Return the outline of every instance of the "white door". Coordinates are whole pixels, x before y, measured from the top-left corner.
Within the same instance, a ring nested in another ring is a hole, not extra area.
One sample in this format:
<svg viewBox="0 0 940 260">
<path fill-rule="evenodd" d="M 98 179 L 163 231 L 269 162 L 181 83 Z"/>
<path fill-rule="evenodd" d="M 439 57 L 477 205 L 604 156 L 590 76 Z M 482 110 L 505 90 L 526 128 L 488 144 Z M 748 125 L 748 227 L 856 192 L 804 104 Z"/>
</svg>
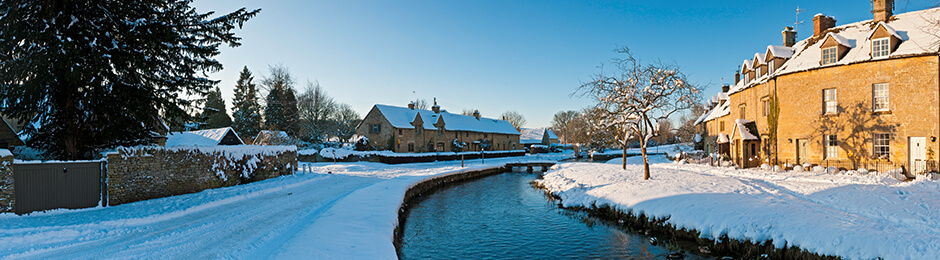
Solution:
<svg viewBox="0 0 940 260">
<path fill-rule="evenodd" d="M 917 174 L 923 173 L 926 169 L 926 137 L 910 137 L 909 144 L 909 156 L 911 172 Z"/>
</svg>

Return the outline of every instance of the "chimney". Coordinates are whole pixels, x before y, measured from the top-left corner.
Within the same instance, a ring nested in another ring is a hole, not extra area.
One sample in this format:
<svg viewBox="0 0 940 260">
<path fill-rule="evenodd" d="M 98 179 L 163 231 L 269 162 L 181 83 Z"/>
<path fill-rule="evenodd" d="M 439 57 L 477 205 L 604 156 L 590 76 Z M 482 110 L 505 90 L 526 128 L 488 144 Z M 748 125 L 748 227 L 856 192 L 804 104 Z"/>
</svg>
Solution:
<svg viewBox="0 0 940 260">
<path fill-rule="evenodd" d="M 416 109 L 415 108 L 415 106 L 414 102 L 409 102 L 408 104 L 408 108 L 412 110 Z"/>
<path fill-rule="evenodd" d="M 782 33 L 783 35 L 783 45 L 786 47 L 792 47 L 796 42 L 796 36 L 797 32 L 793 30 L 793 27 L 790 27 L 788 25 Z"/>
<path fill-rule="evenodd" d="M 872 12 L 874 15 L 874 23 L 881 22 L 887 22 L 888 20 L 893 14 L 892 12 L 894 8 L 893 4 L 893 0 L 872 0 Z"/>
<path fill-rule="evenodd" d="M 836 22 L 835 18 L 821 14 L 816 14 L 813 19 L 814 25 L 814 37 L 820 36 L 824 32 L 829 29 L 835 27 Z"/>
<path fill-rule="evenodd" d="M 432 108 L 432 111 L 437 114 L 441 113 L 440 112 L 440 107 L 437 103 L 436 101 L 436 97 L 435 96 L 434 101 Z"/>
<path fill-rule="evenodd" d="M 478 110 L 474 110 L 473 115 L 478 121 L 480 118 L 480 114 Z"/>
<path fill-rule="evenodd" d="M 740 76 L 741 76 L 740 72 L 736 72 L 735 75 L 735 83 L 733 84 L 738 84 L 740 80 Z"/>
<path fill-rule="evenodd" d="M 729 91 L 730 87 L 729 85 L 723 85 L 722 87 L 722 91 L 723 93 L 727 93 Z"/>
</svg>

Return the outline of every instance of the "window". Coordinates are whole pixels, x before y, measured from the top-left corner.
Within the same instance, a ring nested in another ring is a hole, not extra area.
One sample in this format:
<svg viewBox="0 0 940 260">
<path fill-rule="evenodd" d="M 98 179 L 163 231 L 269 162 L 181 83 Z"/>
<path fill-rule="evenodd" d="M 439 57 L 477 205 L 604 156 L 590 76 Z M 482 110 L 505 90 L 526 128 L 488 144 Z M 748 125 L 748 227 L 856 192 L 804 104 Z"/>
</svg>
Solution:
<svg viewBox="0 0 940 260">
<path fill-rule="evenodd" d="M 823 90 L 824 106 L 824 114 L 838 114 L 837 93 L 835 88 L 831 88 Z"/>
<path fill-rule="evenodd" d="M 403 130 L 402 129 L 398 129 L 398 135 L 401 136 L 403 135 Z"/>
<path fill-rule="evenodd" d="M 438 142 L 437 145 L 437 151 L 444 151 L 444 143 L 442 142 Z"/>
<path fill-rule="evenodd" d="M 772 59 L 768 62 L 768 73 L 772 73 L 775 69 L 775 61 L 776 60 Z"/>
<path fill-rule="evenodd" d="M 873 84 L 873 111 L 877 112 L 884 111 L 889 111 L 889 85 L 886 83 Z"/>
<path fill-rule="evenodd" d="M 421 127 L 417 127 L 416 129 L 415 127 L 415 135 L 421 135 L 422 133 L 422 129 Z"/>
<path fill-rule="evenodd" d="M 414 143 L 409 143 L 408 146 L 408 152 L 414 152 Z"/>
<path fill-rule="evenodd" d="M 487 132 L 486 134 L 485 132 L 483 135 L 484 138 L 487 138 L 488 136 Z"/>
<path fill-rule="evenodd" d="M 823 49 L 822 50 L 822 56 L 821 65 L 831 64 L 836 62 L 837 60 L 837 47 L 831 47 Z"/>
<path fill-rule="evenodd" d="M 890 134 L 886 133 L 875 133 L 873 136 L 873 155 L 877 158 L 888 159 L 890 155 Z"/>
<path fill-rule="evenodd" d="M 724 124 L 725 122 L 724 121 L 720 121 L 719 124 L 719 131 L 721 131 L 721 132 L 725 131 L 725 124 Z"/>
<path fill-rule="evenodd" d="M 743 75 L 744 77 L 744 83 L 745 83 L 749 82 L 749 73 L 748 71 L 744 71 Z"/>
<path fill-rule="evenodd" d="M 825 135 L 826 153 L 826 157 L 827 159 L 832 158 L 836 158 L 839 156 L 838 149 L 838 142 L 837 135 Z"/>
<path fill-rule="evenodd" d="M 380 133 L 381 131 L 381 124 L 370 124 L 369 127 L 369 132 L 374 134 L 375 133 Z"/>
<path fill-rule="evenodd" d="M 889 55 L 890 51 L 890 43 L 889 38 L 881 38 L 872 40 L 872 52 L 871 54 L 873 58 L 885 57 Z"/>
<path fill-rule="evenodd" d="M 441 128 L 439 129 L 438 130 L 438 135 L 440 136 L 444 135 L 444 130 L 445 129 Z"/>
<path fill-rule="evenodd" d="M 739 119 L 745 119 L 745 115 L 746 109 L 745 109 L 746 107 L 742 104 L 739 108 L 740 112 L 739 113 Z"/>
<path fill-rule="evenodd" d="M 769 100 L 766 99 L 762 101 L 762 108 L 763 106 L 762 115 L 765 116 L 765 117 L 769 115 L 770 109 L 770 104 Z"/>
</svg>

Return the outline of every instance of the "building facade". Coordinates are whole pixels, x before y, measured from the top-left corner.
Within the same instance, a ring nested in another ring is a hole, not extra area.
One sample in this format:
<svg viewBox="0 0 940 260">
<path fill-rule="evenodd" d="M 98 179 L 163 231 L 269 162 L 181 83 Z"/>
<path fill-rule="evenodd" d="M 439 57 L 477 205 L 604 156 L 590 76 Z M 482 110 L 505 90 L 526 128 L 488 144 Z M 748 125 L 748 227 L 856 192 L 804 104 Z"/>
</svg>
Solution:
<svg viewBox="0 0 940 260">
<path fill-rule="evenodd" d="M 491 150 L 495 151 L 524 149 L 520 143 L 520 134 L 508 121 L 480 117 L 478 111 L 472 116 L 450 113 L 442 109 L 435 103 L 431 110 L 415 109 L 412 103 L 407 107 L 400 107 L 376 104 L 357 127 L 357 134 L 367 137 L 372 145 L 379 149 L 403 153 L 438 152 L 470 151 Z"/>
<path fill-rule="evenodd" d="M 730 137 L 730 158 L 744 168 L 762 164 L 808 164 L 853 169 L 865 168 L 879 170 L 903 168 L 914 174 L 929 170 L 936 171 L 940 143 L 937 139 L 940 134 L 940 39 L 935 32 L 940 31 L 940 9 L 936 8 L 895 15 L 890 14 L 892 0 L 875 0 L 873 6 L 874 19 L 836 27 L 835 19 L 821 14 L 814 17 L 814 35 L 797 43 L 790 28 L 784 31 L 784 46 L 768 46 L 765 52 L 745 61 L 734 85 L 723 91 L 728 97 L 729 114 L 717 117 L 705 117 L 721 106 L 716 106 L 700 119 L 699 131 L 715 140 L 720 132 Z M 754 137 L 733 133 L 742 127 L 715 131 L 710 122 L 740 121 Z"/>
</svg>

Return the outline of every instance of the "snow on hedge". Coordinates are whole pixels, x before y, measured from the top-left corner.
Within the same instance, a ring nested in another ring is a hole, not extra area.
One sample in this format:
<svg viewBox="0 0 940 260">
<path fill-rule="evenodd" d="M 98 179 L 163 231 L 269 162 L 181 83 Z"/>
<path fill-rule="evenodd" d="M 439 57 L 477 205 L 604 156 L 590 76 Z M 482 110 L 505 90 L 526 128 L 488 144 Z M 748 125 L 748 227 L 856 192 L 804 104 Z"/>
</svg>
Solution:
<svg viewBox="0 0 940 260">
<path fill-rule="evenodd" d="M 225 169 L 235 169 L 239 171 L 242 178 L 250 178 L 255 169 L 257 169 L 262 162 L 262 158 L 266 156 L 276 156 L 288 152 L 297 152 L 296 146 L 271 146 L 243 145 L 225 146 L 221 145 L 213 146 L 205 146 L 193 145 L 191 146 L 174 146 L 170 147 L 150 146 L 122 147 L 117 148 L 115 152 L 123 158 L 126 159 L 133 156 L 152 156 L 152 152 L 159 150 L 170 152 L 184 152 L 205 154 L 210 156 L 224 158 L 221 162 L 217 161 L 212 165 L 212 169 L 221 180 L 226 181 L 229 179 L 224 172 Z M 292 165 L 288 163 L 288 168 Z"/>
<path fill-rule="evenodd" d="M 320 150 L 312 149 L 298 151 L 298 155 L 313 155 L 318 154 L 324 158 L 329 159 L 337 159 L 341 160 L 353 155 L 361 157 L 377 156 L 392 157 L 416 157 L 439 156 L 471 154 L 479 154 L 481 151 L 455 152 L 437 152 L 415 153 L 397 153 L 390 151 L 356 151 L 344 148 L 324 148 Z M 485 154 L 500 154 L 526 152 L 523 150 L 509 150 L 505 151 L 486 151 Z"/>
<path fill-rule="evenodd" d="M 742 170 L 676 163 L 651 164 L 651 179 L 644 182 L 641 162 L 631 157 L 626 170 L 620 170 L 618 158 L 616 165 L 610 164 L 567 163 L 555 166 L 539 181 L 553 193 L 561 197 L 565 206 L 611 205 L 622 210 L 660 218 L 668 218 L 668 222 L 678 227 L 699 230 L 702 237 L 713 239 L 726 235 L 734 239 L 761 242 L 772 240 L 776 247 L 793 246 L 821 254 L 842 256 L 848 259 L 934 259 L 940 251 L 940 210 L 940 183 L 923 178 L 910 182 L 900 182 L 889 174 L 860 171 L 831 174 L 824 172 L 797 171 L 781 172 L 755 170 Z"/>
</svg>

